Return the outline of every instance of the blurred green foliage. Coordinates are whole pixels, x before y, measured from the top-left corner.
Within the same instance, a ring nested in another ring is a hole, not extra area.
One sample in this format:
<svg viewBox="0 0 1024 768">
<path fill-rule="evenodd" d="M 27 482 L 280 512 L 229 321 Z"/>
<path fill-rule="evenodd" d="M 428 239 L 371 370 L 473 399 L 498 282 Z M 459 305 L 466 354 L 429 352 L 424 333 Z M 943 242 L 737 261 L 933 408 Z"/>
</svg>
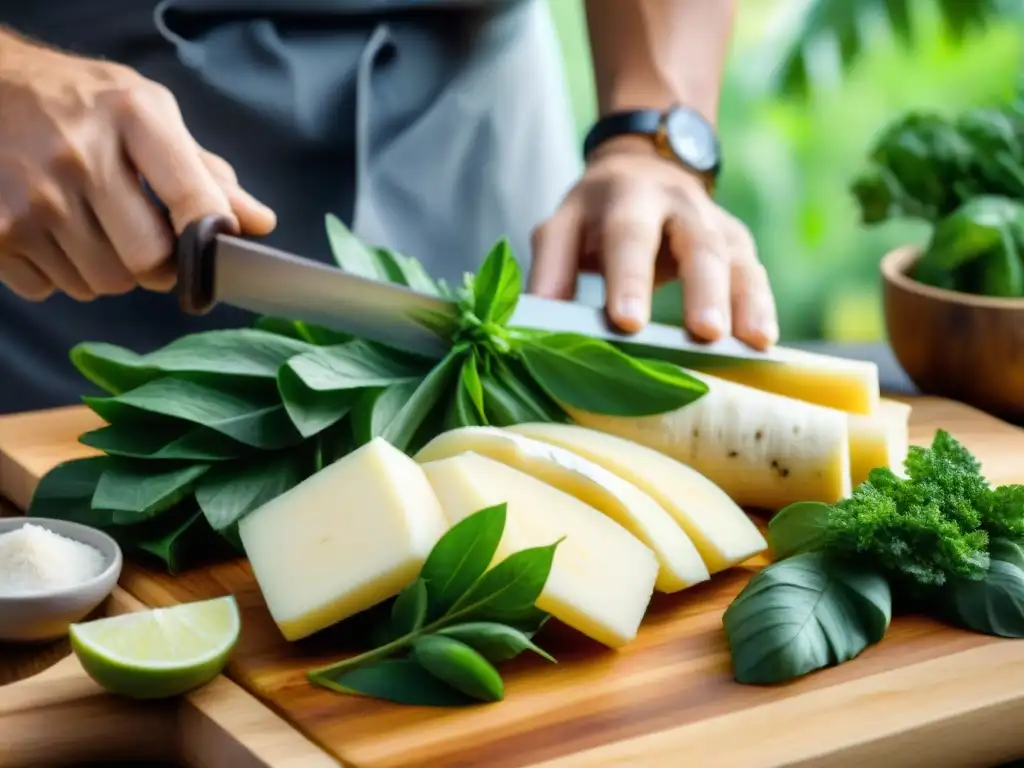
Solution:
<svg viewBox="0 0 1024 768">
<path fill-rule="evenodd" d="M 804 99 L 778 97 L 770 88 L 771 39 L 768 30 L 790 0 L 749 0 L 740 4 L 738 24 L 720 110 L 720 128 L 725 162 L 717 199 L 750 227 L 773 281 L 784 338 L 868 341 L 884 338 L 878 262 L 887 251 L 906 242 L 924 243 L 929 231 L 922 223 L 898 221 L 871 228 L 861 225 L 849 184 L 862 168 L 874 134 L 907 109 L 929 108 L 950 114 L 967 107 L 1000 103 L 1012 97 L 1024 60 L 1024 31 L 1016 20 L 995 21 L 986 31 L 969 34 L 963 44 L 954 44 L 934 17 L 919 16 L 915 47 L 907 49 L 882 34 L 839 82 Z M 595 115 L 595 97 L 581 0 L 549 0 L 563 46 L 574 115 L 582 137 Z M 668 285 L 658 292 L 655 313 L 661 321 L 676 322 L 680 309 L 678 285 Z"/>
</svg>

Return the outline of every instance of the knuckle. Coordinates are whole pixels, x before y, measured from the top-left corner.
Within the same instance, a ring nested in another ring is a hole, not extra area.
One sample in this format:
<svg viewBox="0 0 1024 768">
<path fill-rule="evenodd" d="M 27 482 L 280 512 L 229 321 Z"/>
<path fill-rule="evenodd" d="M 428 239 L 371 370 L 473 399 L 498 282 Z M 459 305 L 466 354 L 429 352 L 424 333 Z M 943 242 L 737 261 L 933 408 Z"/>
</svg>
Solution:
<svg viewBox="0 0 1024 768">
<path fill-rule="evenodd" d="M 108 97 L 117 113 L 122 117 L 130 119 L 138 119 L 167 113 L 178 114 L 177 100 L 169 89 L 161 84 L 136 76 L 128 82 L 113 90 Z"/>
<path fill-rule="evenodd" d="M 48 228 L 66 220 L 70 214 L 70 206 L 67 197 L 58 185 L 47 177 L 30 186 L 28 211 L 30 218 L 43 227 Z"/>
</svg>

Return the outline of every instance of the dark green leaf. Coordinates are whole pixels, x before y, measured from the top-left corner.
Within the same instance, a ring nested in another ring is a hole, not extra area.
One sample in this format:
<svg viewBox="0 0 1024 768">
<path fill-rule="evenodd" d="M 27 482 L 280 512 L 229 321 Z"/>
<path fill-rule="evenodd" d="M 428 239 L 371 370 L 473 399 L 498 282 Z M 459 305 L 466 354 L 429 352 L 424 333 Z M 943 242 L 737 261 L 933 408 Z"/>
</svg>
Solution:
<svg viewBox="0 0 1024 768">
<path fill-rule="evenodd" d="M 45 474 L 37 485 L 30 503 L 28 513 L 32 516 L 67 520 L 101 528 L 114 524 L 112 510 L 93 509 L 92 501 L 99 479 L 112 463 L 107 457 L 91 457 L 61 463 Z"/>
<path fill-rule="evenodd" d="M 484 404 L 484 395 L 476 355 L 471 352 L 464 358 L 460 376 L 460 384 L 481 419 L 485 419 Z"/>
<path fill-rule="evenodd" d="M 191 493 L 197 481 L 210 467 L 205 464 L 196 464 L 167 468 L 140 461 L 115 461 L 100 475 L 92 500 L 93 508 L 114 510 L 114 522 L 120 524 L 132 523 L 158 514 L 176 505 Z"/>
<path fill-rule="evenodd" d="M 387 387 L 362 391 L 352 410 L 352 426 L 354 439 L 357 445 L 362 445 L 383 434 L 387 428 L 398 416 L 402 409 L 419 387 L 422 380 L 412 380 L 407 382 L 397 383 Z"/>
<path fill-rule="evenodd" d="M 128 422 L 106 426 L 83 434 L 79 439 L 81 443 L 99 449 L 112 456 L 160 460 L 217 461 L 238 458 L 252 449 L 210 428 L 175 422 L 147 424 L 142 428 L 134 427 Z"/>
<path fill-rule="evenodd" d="M 500 622 L 507 618 L 515 619 L 532 607 L 541 593 L 548 578 L 559 541 L 550 545 L 524 549 L 513 553 L 485 573 L 456 603 L 450 611 L 450 615 L 465 619 Z"/>
<path fill-rule="evenodd" d="M 474 312 L 481 322 L 503 325 L 511 319 L 518 301 L 521 285 L 521 273 L 507 240 L 503 238 L 496 243 L 485 259 L 474 279 Z"/>
<path fill-rule="evenodd" d="M 824 546 L 829 514 L 831 510 L 830 505 L 819 502 L 798 502 L 783 508 L 769 522 L 768 534 L 769 542 L 776 560 L 782 560 L 795 555 L 820 549 Z"/>
<path fill-rule="evenodd" d="M 162 421 L 152 416 L 164 416 L 206 427 L 249 446 L 269 450 L 292 446 L 301 441 L 301 437 L 293 426 L 280 402 L 233 393 L 196 382 L 172 378 L 160 378 L 147 383 L 138 388 L 114 397 L 104 398 L 83 398 L 89 407 L 109 423 L 118 424 L 129 422 L 140 429 L 147 429 L 151 423 Z"/>
<path fill-rule="evenodd" d="M 110 344 L 98 342 L 84 342 L 73 347 L 69 356 L 72 363 L 82 376 L 108 393 L 119 394 L 134 388 L 159 375 L 157 371 L 145 365 L 143 356 L 127 349 Z"/>
<path fill-rule="evenodd" d="M 445 613 L 483 576 L 494 557 L 505 528 L 507 505 L 501 504 L 480 510 L 458 522 L 447 531 L 434 546 L 421 569 L 420 576 L 427 584 L 429 599 L 428 619 L 433 620 Z"/>
<path fill-rule="evenodd" d="M 732 655 L 735 678 L 738 682 L 750 684 L 776 683 L 795 678 L 825 667 L 850 660 L 883 637 L 891 618 L 891 595 L 888 583 L 877 573 L 830 560 L 822 552 L 800 554 L 772 564 L 755 575 L 726 611 L 723 620 Z"/>
<path fill-rule="evenodd" d="M 299 321 L 273 317 L 259 317 L 256 322 L 257 329 L 305 342 L 318 346 L 331 346 L 346 343 L 352 339 L 351 335 Z"/>
<path fill-rule="evenodd" d="M 371 248 L 363 244 L 334 214 L 327 214 L 325 218 L 327 235 L 334 258 L 338 266 L 345 271 L 366 278 L 382 282 L 388 282 L 388 276 Z"/>
<path fill-rule="evenodd" d="M 995 538 L 990 544 L 990 565 L 980 580 L 960 579 L 951 580 L 944 591 L 948 611 L 956 622 L 971 630 L 986 634 L 1010 638 L 1024 638 L 1024 554 L 1019 543 Z"/>
<path fill-rule="evenodd" d="M 678 368 L 667 365 L 650 365 L 626 355 L 605 342 L 572 333 L 541 333 L 533 332 L 523 338 L 521 352 L 524 363 L 535 380 L 555 401 L 589 412 L 617 416 L 644 416 L 676 410 L 695 401 L 707 392 L 707 385 Z"/>
<path fill-rule="evenodd" d="M 333 675 L 316 673 L 309 676 L 312 683 L 343 693 L 367 696 L 406 705 L 447 707 L 464 706 L 475 703 L 474 699 L 452 688 L 426 671 L 419 663 L 412 659 L 387 659 Z"/>
<path fill-rule="evenodd" d="M 421 426 L 437 408 L 457 372 L 458 356 L 453 352 L 436 364 L 411 393 L 404 389 L 400 391 L 406 398 L 397 411 L 393 411 L 395 401 L 390 397 L 382 405 L 380 397 L 373 401 L 370 414 L 366 416 L 361 403 L 353 414 L 353 424 L 369 424 L 372 429 L 381 428 L 379 435 L 397 448 L 407 452 L 417 450 L 417 439 L 422 440 Z"/>
<path fill-rule="evenodd" d="M 378 260 L 391 282 L 402 284 L 418 292 L 433 295 L 440 295 L 438 287 L 420 263 L 415 259 L 384 248 L 376 248 L 374 250 Z"/>
<path fill-rule="evenodd" d="M 472 647 L 492 663 L 499 663 L 512 659 L 524 651 L 529 650 L 550 661 L 556 661 L 553 657 L 533 643 L 528 634 L 506 624 L 491 622 L 470 622 L 449 626 L 438 630 L 438 634 L 452 637 Z"/>
<path fill-rule="evenodd" d="M 454 688 L 477 700 L 493 702 L 504 698 L 504 685 L 499 673 L 490 662 L 470 646 L 458 640 L 442 635 L 426 635 L 418 638 L 413 645 L 413 658 L 432 675 Z"/>
<path fill-rule="evenodd" d="M 486 418 L 481 416 L 472 400 L 464 383 L 460 381 L 456 385 L 454 394 L 451 399 L 444 424 L 444 429 L 449 430 L 469 426 L 484 426 L 488 424 Z"/>
<path fill-rule="evenodd" d="M 426 619 L 428 606 L 428 595 L 426 582 L 421 576 L 405 588 L 397 597 L 392 606 L 391 621 L 391 629 L 396 638 L 419 630 L 423 625 Z"/>
<path fill-rule="evenodd" d="M 423 375 L 425 368 L 422 362 L 362 340 L 356 340 L 338 346 L 318 348 L 289 360 L 286 366 L 307 388 L 316 392 L 329 392 L 386 386 L 396 382 L 407 381 Z"/>
<path fill-rule="evenodd" d="M 539 421 L 544 422 L 563 422 L 567 420 L 567 415 L 532 378 L 524 366 L 513 360 L 494 359 L 489 372 L 484 374 L 482 382 L 485 396 L 485 407 L 489 423 L 502 427 L 516 424 Z"/>
<path fill-rule="evenodd" d="M 304 479 L 299 455 L 294 453 L 284 452 L 257 457 L 238 462 L 218 464 L 202 477 L 195 489 L 196 500 L 213 530 L 222 531 L 232 528 L 247 514 L 289 490 Z"/>
<path fill-rule="evenodd" d="M 209 531 L 201 512 L 191 511 L 181 520 L 169 518 L 165 521 L 162 516 L 159 521 L 162 525 L 146 534 L 134 535 L 131 539 L 132 547 L 160 560 L 170 573 L 175 573 L 190 564 L 197 561 L 200 550 L 205 548 Z"/>
<path fill-rule="evenodd" d="M 339 422 L 350 412 L 358 396 L 359 389 L 344 389 L 329 391 L 317 391 L 308 387 L 294 370 L 288 366 L 283 366 L 279 372 L 277 381 L 278 389 L 290 420 L 301 435 L 308 438 Z"/>
</svg>

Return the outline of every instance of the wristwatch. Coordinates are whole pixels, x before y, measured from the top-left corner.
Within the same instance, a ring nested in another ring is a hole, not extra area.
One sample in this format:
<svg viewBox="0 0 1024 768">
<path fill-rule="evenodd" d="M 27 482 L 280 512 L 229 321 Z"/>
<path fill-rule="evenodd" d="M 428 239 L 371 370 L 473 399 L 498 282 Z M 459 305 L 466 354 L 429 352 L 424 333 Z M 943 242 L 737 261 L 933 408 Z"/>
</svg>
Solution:
<svg viewBox="0 0 1024 768">
<path fill-rule="evenodd" d="M 588 156 L 601 144 L 615 137 L 626 135 L 641 135 L 650 137 L 656 149 L 662 156 L 677 162 L 701 177 L 710 190 L 721 169 L 720 147 L 714 127 L 697 110 L 679 105 L 675 105 L 664 111 L 654 109 L 617 112 L 600 118 L 589 131 L 584 142 L 584 157 Z"/>
</svg>

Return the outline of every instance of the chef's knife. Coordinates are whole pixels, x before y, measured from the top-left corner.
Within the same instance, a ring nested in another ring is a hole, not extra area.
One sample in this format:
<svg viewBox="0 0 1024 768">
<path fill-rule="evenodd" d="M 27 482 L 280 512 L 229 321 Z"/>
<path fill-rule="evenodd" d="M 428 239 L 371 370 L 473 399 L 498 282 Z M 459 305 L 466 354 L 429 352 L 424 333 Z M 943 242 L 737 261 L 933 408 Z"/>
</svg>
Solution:
<svg viewBox="0 0 1024 768">
<path fill-rule="evenodd" d="M 422 355 L 443 355 L 449 347 L 424 318 L 455 322 L 458 316 L 456 304 L 448 299 L 418 292 L 403 286 L 364 278 L 330 266 L 228 234 L 226 222 L 218 216 L 208 216 L 188 226 L 177 242 L 178 294 L 182 310 L 190 314 L 205 314 L 219 302 L 262 315 L 277 316 L 312 323 Z M 524 328 L 577 333 L 614 342 L 631 353 L 704 368 L 754 361 L 783 362 L 788 358 L 787 349 L 759 352 L 730 337 L 710 344 L 695 341 L 680 328 L 652 323 L 636 334 L 625 334 L 610 324 L 603 309 L 522 294 L 509 325 Z"/>
</svg>

